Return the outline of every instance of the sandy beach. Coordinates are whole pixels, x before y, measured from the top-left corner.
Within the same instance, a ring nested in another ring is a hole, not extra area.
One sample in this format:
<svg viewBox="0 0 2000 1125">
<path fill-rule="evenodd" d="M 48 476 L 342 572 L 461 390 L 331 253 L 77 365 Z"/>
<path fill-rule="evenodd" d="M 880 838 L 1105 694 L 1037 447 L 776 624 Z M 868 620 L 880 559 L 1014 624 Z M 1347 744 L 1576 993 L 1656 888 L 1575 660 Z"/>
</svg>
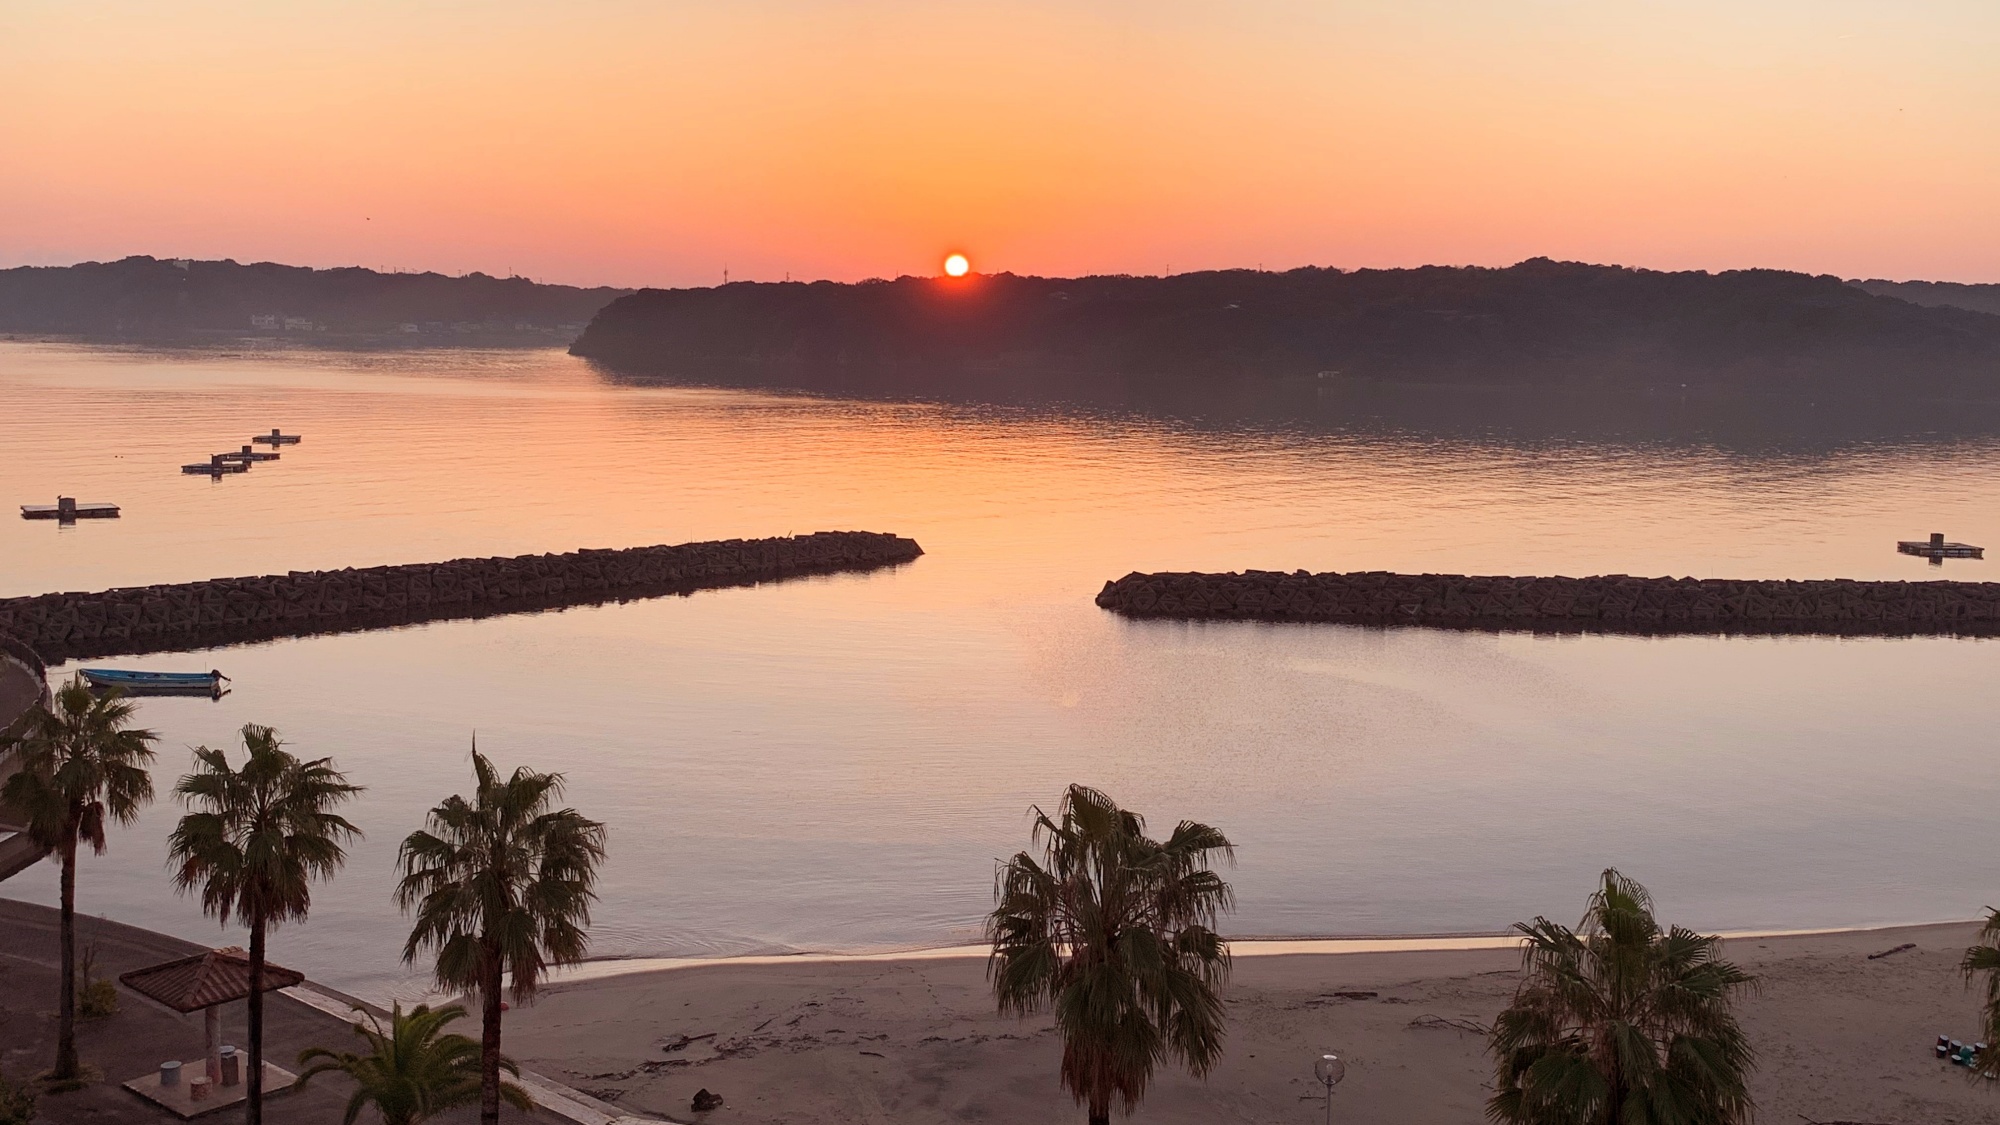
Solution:
<svg viewBox="0 0 2000 1125">
<path fill-rule="evenodd" d="M 995 1015 L 977 956 L 892 959 L 701 964 L 561 982 L 509 1019 L 506 1048 L 524 1063 L 625 1108 L 690 1121 L 689 1100 L 702 1087 L 726 1100 L 698 1119 L 706 1123 L 1015 1122 L 1083 1119 L 1055 1082 L 1059 1046 L 1049 1021 Z M 1491 948 L 1326 954 L 1237 955 L 1227 1055 L 1205 1082 L 1166 1069 L 1134 1120 L 1154 1122 L 1312 1122 L 1324 1113 L 1310 1063 L 1325 1048 L 1343 1053 L 1352 1068 L 1335 1095 L 1336 1120 L 1382 1122 L 1478 1122 L 1490 1079 L 1484 1036 L 1464 1028 L 1487 1024 L 1505 1004 L 1517 979 L 1518 953 Z M 1754 1085 L 1760 1120 L 1936 1125 L 2000 1121 L 2000 1091 L 1932 1058 L 1931 1044 L 1939 1032 L 1970 1039 L 1977 1031 L 1977 1007 L 1954 969 L 1977 926 L 1962 924 L 1730 940 L 1727 954 L 1759 976 L 1760 989 L 1741 1004 L 1741 1016 L 1762 1054 Z M 1907 942 L 1916 948 L 1870 959 Z"/>
</svg>

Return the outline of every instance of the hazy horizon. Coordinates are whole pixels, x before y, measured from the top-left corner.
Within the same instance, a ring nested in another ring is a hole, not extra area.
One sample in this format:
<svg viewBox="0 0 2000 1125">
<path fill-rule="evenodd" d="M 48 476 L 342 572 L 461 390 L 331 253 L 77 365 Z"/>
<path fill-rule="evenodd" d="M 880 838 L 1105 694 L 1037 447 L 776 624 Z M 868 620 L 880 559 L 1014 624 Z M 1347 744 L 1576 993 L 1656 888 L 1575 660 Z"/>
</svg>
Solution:
<svg viewBox="0 0 2000 1125">
<path fill-rule="evenodd" d="M 1064 6 L 1015 0 L 973 7 L 779 0 L 713 9 L 606 2 L 577 7 L 514 0 L 473 11 L 437 3 L 151 6 L 22 4 L 0 11 L 0 94 L 21 111 L 2 119 L 0 263 L 49 265 L 147 255 L 519 275 L 562 284 L 684 286 L 721 281 L 923 275 L 958 249 L 982 272 L 1153 274 L 1225 267 L 1503 265 L 1536 256 L 1664 269 L 1776 268 L 1867 279 L 2000 280 L 2000 219 L 1987 204 L 2000 188 L 2000 8 L 1960 0 L 1902 6 L 1787 0 L 1750 6 L 1416 3 Z"/>
<path fill-rule="evenodd" d="M 313 263 L 225 256 L 192 260 L 214 262 L 232 261 L 239 266 L 270 265 L 326 271 L 358 268 L 386 274 L 433 274 L 454 279 L 482 275 L 504 280 L 527 280 L 537 284 L 587 289 L 702 288 L 721 283 L 696 281 L 679 284 L 624 284 L 587 280 L 561 280 L 472 269 L 451 271 L 419 265 L 396 267 L 350 262 Z M 1504 269 L 1538 259 L 1570 261 L 1546 255 L 1533 255 L 1516 261 L 1495 263 L 1425 262 L 1402 266 L 1346 266 L 1335 263 L 1303 262 L 1268 272 L 1283 272 L 1299 269 L 1334 269 L 1350 272 L 1367 269 L 1468 268 Z M 979 271 L 988 275 L 1009 274 L 1023 278 L 1152 277 L 1259 269 L 1255 266 L 1220 264 L 1156 274 L 1086 270 L 1067 275 L 1038 274 L 1027 271 L 998 269 Z M 127 254 L 63 262 L 0 262 L 0 270 L 26 267 L 51 268 L 112 264 L 130 258 L 149 258 L 160 261 L 175 261 L 186 257 L 137 251 Z M 796 275 L 776 278 L 730 276 L 730 282 L 769 283 L 831 281 L 848 284 L 864 280 L 894 280 L 938 276 L 937 271 L 910 270 L 900 274 L 866 278 L 821 278 Z M 1716 274 L 1735 270 L 1784 269 L 1770 266 L 1737 266 L 1709 269 L 1697 265 L 1666 268 L 1637 263 L 1577 262 L 1586 265 L 1665 272 L 1701 272 Z M 1996 267 L 1995 280 L 1950 281 L 1925 277 L 1843 276 L 1848 282 L 1933 283 L 1980 285 L 2000 285 L 2000 267 Z"/>
</svg>

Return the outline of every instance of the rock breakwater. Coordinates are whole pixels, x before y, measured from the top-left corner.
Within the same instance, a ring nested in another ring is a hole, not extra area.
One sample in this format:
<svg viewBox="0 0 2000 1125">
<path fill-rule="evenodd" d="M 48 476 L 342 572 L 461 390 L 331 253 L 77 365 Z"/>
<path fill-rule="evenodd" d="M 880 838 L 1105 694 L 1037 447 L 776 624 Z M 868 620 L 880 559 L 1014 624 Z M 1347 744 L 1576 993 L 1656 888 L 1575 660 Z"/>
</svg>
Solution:
<svg viewBox="0 0 2000 1125">
<path fill-rule="evenodd" d="M 60 593 L 0 600 L 0 631 L 20 639 L 49 661 L 200 648 L 282 637 L 358 630 L 660 596 L 809 575 L 873 569 L 912 561 L 923 553 L 917 542 L 885 533 L 822 532 L 796 537 L 722 541 L 308 572 L 117 589 L 91 593 Z"/>
<path fill-rule="evenodd" d="M 1749 580 L 1646 578 L 1617 575 L 1580 578 L 1403 574 L 1383 572 L 1328 573 L 1247 571 L 1242 573 L 1134 573 L 1106 584 L 1095 600 L 1099 606 L 1130 617 L 1315 622 L 1379 626 L 1408 625 L 1481 630 L 1568 632 L 1991 636 L 2000 633 L 2000 583 L 1943 581 Z"/>
</svg>

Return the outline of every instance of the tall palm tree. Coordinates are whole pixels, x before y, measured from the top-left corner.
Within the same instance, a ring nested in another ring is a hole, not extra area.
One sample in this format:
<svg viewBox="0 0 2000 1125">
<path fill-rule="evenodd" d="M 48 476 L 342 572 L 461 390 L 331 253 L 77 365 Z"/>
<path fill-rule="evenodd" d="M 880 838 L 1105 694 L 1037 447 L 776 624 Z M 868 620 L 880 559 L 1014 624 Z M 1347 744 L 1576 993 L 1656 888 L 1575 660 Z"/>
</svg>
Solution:
<svg viewBox="0 0 2000 1125">
<path fill-rule="evenodd" d="M 460 1005 L 434 1009 L 422 1004 L 406 1014 L 398 1003 L 393 1009 L 387 1029 L 372 1014 L 367 1025 L 356 1021 L 353 1030 L 368 1043 L 367 1054 L 337 1052 L 324 1048 L 310 1048 L 299 1055 L 301 1087 L 316 1074 L 340 1072 L 354 1080 L 356 1088 L 347 1105 L 342 1125 L 352 1125 L 365 1105 L 375 1105 L 384 1125 L 418 1125 L 432 1116 L 479 1100 L 481 1085 L 480 1044 L 466 1036 L 443 1029 L 466 1014 Z M 520 1110 L 532 1110 L 535 1105 L 523 1089 L 514 1083 L 502 1083 L 501 1096 Z M 518 1075 L 518 1065 L 503 1056 L 499 1066 L 511 1075 Z"/>
<path fill-rule="evenodd" d="M 1507 1125 L 1738 1125 L 1750 1121 L 1753 1107 L 1747 1087 L 1755 1053 L 1731 1011 L 1732 998 L 1755 980 L 1721 955 L 1721 939 L 1676 926 L 1662 931 L 1645 887 L 1607 868 L 1576 932 L 1543 918 L 1515 926 L 1524 936 L 1524 979 L 1493 1027 L 1491 1048 L 1497 1063 L 1496 1092 L 1487 1103 L 1488 1118 Z"/>
<path fill-rule="evenodd" d="M 247 723 L 241 733 L 248 755 L 240 769 L 232 767 L 223 751 L 197 747 L 194 772 L 181 778 L 174 790 L 189 807 L 169 839 L 169 857 L 179 890 L 199 889 L 204 911 L 227 923 L 231 915 L 250 930 L 246 1123 L 260 1125 L 263 1087 L 263 982 L 267 931 L 289 920 L 304 920 L 309 912 L 312 881 L 330 879 L 345 859 L 344 842 L 361 836 L 359 830 L 332 809 L 360 792 L 327 758 L 304 761 L 287 751 L 273 728 Z"/>
<path fill-rule="evenodd" d="M 1975 1072 L 1986 1077 L 2000 1076 L 2000 909 L 1989 908 L 1989 915 L 1978 936 L 1978 943 L 1965 951 L 1960 966 L 1969 987 L 1978 974 L 1986 974 L 1981 1040 L 1990 1046 L 1975 1058 L 1973 1065 Z"/>
<path fill-rule="evenodd" d="M 15 734 L 0 743 L 0 750 L 14 751 L 17 768 L 0 790 L 0 799 L 24 816 L 29 838 L 57 853 L 60 863 L 60 984 L 57 1055 L 50 1082 L 73 1083 L 81 1076 L 75 1040 L 76 984 L 75 884 L 78 844 L 87 841 L 96 855 L 106 852 L 108 823 L 131 824 L 154 793 L 147 767 L 153 759 L 154 732 L 130 726 L 135 706 L 115 690 L 97 696 L 77 676 L 55 693 L 50 703 L 31 710 Z"/>
<path fill-rule="evenodd" d="M 1231 955 L 1212 927 L 1233 904 L 1233 891 L 1209 865 L 1217 854 L 1233 860 L 1233 847 L 1220 831 L 1184 820 L 1164 843 L 1146 837 L 1144 820 L 1097 790 L 1072 784 L 1053 819 L 1037 807 L 1031 839 L 1042 851 L 1040 859 L 1023 851 L 1001 865 L 996 877 L 996 906 L 985 927 L 992 946 L 988 969 L 1001 1012 L 1027 1014 L 1052 1008 L 1064 1043 L 1060 1081 L 1087 1111 L 1090 1125 L 1107 1125 L 1114 1096 L 1128 1113 L 1141 1101 L 1155 1066 L 1177 1056 L 1197 1078 L 1207 1073 L 1222 1053 L 1224 1013 L 1218 990 L 1227 979 Z"/>
<path fill-rule="evenodd" d="M 504 780 L 474 745 L 473 758 L 476 785 L 471 799 L 454 794 L 428 812 L 426 828 L 410 833 L 398 852 L 403 873 L 395 895 L 403 909 L 415 908 L 415 922 L 404 951 L 405 963 L 414 963 L 421 951 L 435 952 L 435 977 L 440 987 L 478 992 L 482 1013 L 481 1072 L 481 1121 L 497 1123 L 502 1089 L 499 1078 L 503 973 L 510 978 L 515 1003 L 531 1000 L 550 965 L 574 964 L 583 958 L 598 866 L 605 857 L 605 827 L 568 807 L 556 808 L 564 787 L 563 776 L 518 768 Z"/>
</svg>

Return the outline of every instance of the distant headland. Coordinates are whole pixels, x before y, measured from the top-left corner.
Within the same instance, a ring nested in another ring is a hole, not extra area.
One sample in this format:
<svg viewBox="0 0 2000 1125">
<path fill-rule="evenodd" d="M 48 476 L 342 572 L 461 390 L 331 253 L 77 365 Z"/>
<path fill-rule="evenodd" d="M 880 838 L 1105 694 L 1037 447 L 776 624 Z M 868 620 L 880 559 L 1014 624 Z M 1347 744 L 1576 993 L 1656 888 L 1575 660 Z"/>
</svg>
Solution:
<svg viewBox="0 0 2000 1125">
<path fill-rule="evenodd" d="M 849 394 L 996 401 L 1064 399 L 1137 401 L 1205 392 L 1419 387 L 1844 397 L 2000 402 L 2000 315 L 1946 304 L 1989 301 L 1988 287 L 1862 282 L 1782 271 L 1666 272 L 1535 259 L 1504 268 L 1230 270 L 1166 276 L 905 278 L 857 283 L 737 283 L 714 288 L 640 291 L 608 303 L 571 348 L 616 376 Z"/>
<path fill-rule="evenodd" d="M 519 277 L 500 278 L 478 273 L 455 277 L 437 273 L 388 273 L 356 267 L 322 269 L 266 263 L 133 257 L 113 262 L 0 270 L 0 332 L 154 343 L 182 343 L 260 338 L 323 346 L 555 346 L 570 343 L 599 308 L 632 290 L 539 284 Z"/>
</svg>

